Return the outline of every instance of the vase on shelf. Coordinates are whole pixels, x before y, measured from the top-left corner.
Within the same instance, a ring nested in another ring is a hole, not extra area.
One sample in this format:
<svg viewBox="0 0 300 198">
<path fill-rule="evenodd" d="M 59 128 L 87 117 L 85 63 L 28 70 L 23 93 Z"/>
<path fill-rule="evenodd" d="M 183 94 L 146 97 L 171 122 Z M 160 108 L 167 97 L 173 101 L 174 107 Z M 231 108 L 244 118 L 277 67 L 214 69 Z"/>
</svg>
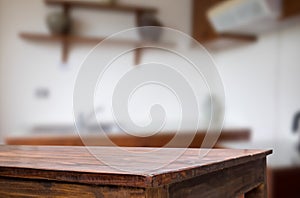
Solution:
<svg viewBox="0 0 300 198">
<path fill-rule="evenodd" d="M 139 18 L 138 22 L 138 26 L 141 27 L 145 27 L 139 29 L 139 33 L 142 40 L 154 42 L 158 42 L 160 39 L 162 35 L 162 29 L 160 28 L 151 28 L 148 26 L 157 27 L 161 27 L 163 26 L 161 22 L 157 19 L 155 15 L 151 13 L 145 13 Z"/>
<path fill-rule="evenodd" d="M 66 14 L 62 12 L 55 12 L 49 14 L 46 19 L 48 28 L 51 33 L 54 34 L 69 34 L 71 30 L 72 22 L 71 18 Z"/>
</svg>

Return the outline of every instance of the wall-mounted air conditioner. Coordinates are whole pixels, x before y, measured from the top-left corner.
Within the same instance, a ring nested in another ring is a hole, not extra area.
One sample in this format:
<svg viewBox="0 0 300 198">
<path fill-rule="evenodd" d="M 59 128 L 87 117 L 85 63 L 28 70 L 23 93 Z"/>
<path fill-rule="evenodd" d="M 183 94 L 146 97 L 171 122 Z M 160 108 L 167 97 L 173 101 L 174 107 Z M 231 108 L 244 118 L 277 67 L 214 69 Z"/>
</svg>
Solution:
<svg viewBox="0 0 300 198">
<path fill-rule="evenodd" d="M 253 34 L 262 33 L 272 29 L 276 28 L 278 23 L 278 19 L 281 14 L 281 0 L 228 0 L 223 2 L 216 5 L 210 9 L 209 9 L 207 14 L 210 21 L 216 31 L 220 33 L 238 33 Z"/>
</svg>

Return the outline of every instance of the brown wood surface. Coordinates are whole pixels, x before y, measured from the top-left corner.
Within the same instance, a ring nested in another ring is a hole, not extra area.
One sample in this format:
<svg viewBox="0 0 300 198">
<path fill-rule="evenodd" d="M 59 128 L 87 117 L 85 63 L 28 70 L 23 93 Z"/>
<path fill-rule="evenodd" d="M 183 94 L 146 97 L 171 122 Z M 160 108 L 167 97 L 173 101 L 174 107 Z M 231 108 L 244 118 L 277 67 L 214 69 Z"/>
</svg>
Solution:
<svg viewBox="0 0 300 198">
<path fill-rule="evenodd" d="M 23 179 L 2 177 L 0 176 L 0 198 L 19 197 L 39 197 L 74 198 L 112 198 L 145 198 L 146 190 L 142 188 L 119 187 L 90 185 L 69 183 L 59 182 L 56 181 L 38 180 Z"/>
<path fill-rule="evenodd" d="M 218 197 L 227 198 L 232 198 L 237 197 L 244 194 L 245 192 L 249 192 L 246 197 L 256 192 L 257 187 L 262 185 L 265 181 L 265 159 L 258 160 L 232 167 L 223 169 L 219 171 L 208 174 L 201 177 L 195 177 L 195 178 L 171 185 L 169 191 L 170 197 L 178 198 L 187 197 L 192 198 L 205 197 L 205 198 L 209 197 L 220 198 Z M 256 194 L 255 198 L 262 198 L 267 194 Z"/>
<path fill-rule="evenodd" d="M 245 198 L 256 198 L 258 197 L 267 198 L 267 191 L 266 184 L 262 183 L 264 184 L 261 184 L 252 190 L 248 192 L 245 194 Z"/>
<path fill-rule="evenodd" d="M 81 139 L 78 135 L 44 135 L 35 135 L 15 137 L 6 137 L 6 144 L 13 145 L 38 145 L 77 146 L 82 146 L 84 145 Z M 144 138 L 122 134 L 110 135 L 108 136 L 110 140 L 116 145 L 120 146 L 135 147 L 163 147 L 174 137 L 174 133 L 170 132 L 164 133 Z M 250 139 L 250 135 L 251 133 L 249 129 L 228 129 L 222 131 L 217 143 L 220 143 L 226 141 L 246 141 Z M 100 135 L 90 135 L 83 137 L 85 145 L 94 146 L 107 146 L 111 145 L 111 142 L 107 141 L 107 139 Z M 206 134 L 205 131 L 198 131 L 194 136 L 194 138 L 189 147 L 192 148 L 200 148 L 203 140 Z M 186 147 L 186 145 L 180 142 L 172 146 L 178 148 L 182 147 Z M 183 139 L 190 132 L 182 132 Z"/>
<path fill-rule="evenodd" d="M 0 176 L 33 179 L 44 179 L 69 182 L 104 185 L 115 185 L 135 187 L 156 187 L 178 182 L 234 166 L 264 158 L 271 153 L 270 151 L 254 150 L 233 150 L 213 149 L 203 158 L 199 158 L 199 149 L 187 149 L 184 154 L 175 161 L 168 164 L 159 169 L 149 171 L 148 166 L 154 164 L 161 165 L 162 158 L 171 156 L 178 151 L 182 151 L 182 149 L 169 148 L 161 150 L 160 154 L 151 152 L 155 148 L 126 148 L 131 152 L 138 152 L 144 154 L 143 152 L 149 152 L 146 157 L 136 157 L 129 154 L 125 155 L 118 148 L 112 147 L 94 147 L 93 151 L 98 155 L 104 154 L 110 158 L 112 164 L 120 169 L 125 168 L 132 167 L 136 170 L 141 170 L 137 172 L 118 170 L 105 164 L 91 155 L 85 147 L 45 147 L 23 146 L 0 146 Z"/>
<path fill-rule="evenodd" d="M 247 192 L 246 197 L 264 198 L 266 194 L 257 193 L 257 191 L 262 192 L 260 189 L 263 185 L 265 181 L 265 159 L 259 159 L 240 165 L 224 169 L 180 182 L 171 184 L 167 186 L 155 188 L 147 188 L 107 186 L 91 185 L 61 182 L 57 181 L 25 179 L 4 177 L 0 177 L 0 196 L 3 197 L 83 197 L 107 197 L 122 198 L 126 197 L 135 198 L 168 198 L 166 197 L 179 198 L 185 197 L 194 198 L 202 197 L 209 198 L 220 198 L 218 197 L 229 198 L 236 197 Z"/>
</svg>

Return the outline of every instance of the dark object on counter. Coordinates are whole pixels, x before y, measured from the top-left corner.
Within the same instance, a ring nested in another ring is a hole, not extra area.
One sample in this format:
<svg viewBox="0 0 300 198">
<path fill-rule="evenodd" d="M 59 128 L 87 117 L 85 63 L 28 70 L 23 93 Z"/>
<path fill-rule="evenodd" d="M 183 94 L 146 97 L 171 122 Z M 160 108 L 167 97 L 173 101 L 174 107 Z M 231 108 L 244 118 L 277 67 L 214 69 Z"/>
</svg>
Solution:
<svg viewBox="0 0 300 198">
<path fill-rule="evenodd" d="M 139 18 L 138 25 L 140 27 L 144 27 L 140 29 L 139 28 L 139 33 L 142 39 L 147 41 L 158 42 L 161 37 L 162 33 L 162 29 L 157 27 L 161 27 L 162 25 L 160 21 L 151 13 L 145 13 Z"/>
<path fill-rule="evenodd" d="M 117 4 L 119 0 L 110 0 L 110 4 L 115 5 Z"/>
<path fill-rule="evenodd" d="M 47 25 L 49 29 L 52 34 L 66 34 L 70 33 L 71 27 L 71 18 L 67 15 L 61 12 L 57 12 L 53 13 L 50 13 L 47 17 L 46 22 L 47 20 Z"/>
<path fill-rule="evenodd" d="M 292 129 L 294 133 L 295 133 L 299 131 L 299 134 L 300 132 L 298 129 L 299 129 L 300 115 L 300 111 L 298 112 L 294 115 Z M 299 135 L 299 139 L 297 148 L 300 153 L 300 134 Z"/>
</svg>

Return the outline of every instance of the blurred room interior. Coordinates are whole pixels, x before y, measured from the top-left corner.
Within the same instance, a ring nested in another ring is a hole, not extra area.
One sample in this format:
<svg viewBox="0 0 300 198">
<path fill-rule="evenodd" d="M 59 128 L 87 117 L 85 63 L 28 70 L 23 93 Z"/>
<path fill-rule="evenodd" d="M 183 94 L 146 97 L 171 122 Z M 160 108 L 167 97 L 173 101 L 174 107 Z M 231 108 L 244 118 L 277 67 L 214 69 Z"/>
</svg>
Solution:
<svg viewBox="0 0 300 198">
<path fill-rule="evenodd" d="M 194 38 L 206 48 L 213 58 L 224 86 L 225 98 L 225 119 L 221 135 L 215 147 L 250 149 L 273 149 L 273 154 L 268 159 L 268 176 L 270 197 L 295 197 L 300 196 L 298 185 L 300 181 L 300 130 L 298 126 L 300 107 L 300 2 L 292 0 L 259 0 L 266 6 L 265 11 L 255 4 L 256 0 L 247 0 L 253 4 L 243 5 L 241 0 L 229 0 L 227 6 L 222 5 L 226 0 L 79 0 L 0 0 L 0 143 L 15 145 L 53 145 L 76 146 L 83 145 L 74 123 L 79 127 L 85 127 L 85 139 L 91 145 L 108 145 L 106 140 L 97 135 L 96 122 L 89 119 L 88 112 L 74 116 L 73 107 L 73 94 L 76 78 L 82 62 L 93 47 L 106 37 L 123 30 L 140 26 L 162 26 L 181 31 Z M 156 86 L 148 86 L 129 102 L 129 112 L 133 120 L 142 125 L 150 122 L 145 105 L 162 102 L 166 106 L 169 117 L 161 133 L 147 138 L 142 135 L 137 138 L 123 133 L 121 128 L 114 123 L 107 101 L 100 101 L 90 113 L 99 114 L 102 120 L 104 131 L 110 136 L 114 143 L 120 146 L 130 146 L 161 147 L 171 139 L 179 121 L 177 115 L 180 111 L 173 96 Z M 116 64 L 123 64 L 109 75 L 116 76 L 154 57 L 158 60 L 169 59 L 161 53 L 147 51 L 135 52 L 123 57 Z M 199 148 L 206 132 L 206 125 L 200 124 L 196 135 L 190 147 Z M 204 120 L 210 115 L 206 111 L 209 96 L 205 91 L 200 101 L 203 114 L 198 116 Z M 122 42 L 117 42 L 107 48 L 107 55 L 117 49 L 126 48 Z M 64 30 L 57 28 L 55 23 L 64 23 Z M 189 51 L 192 56 L 198 56 L 191 45 Z M 189 131 L 188 127 L 179 133 L 184 137 Z"/>
</svg>

